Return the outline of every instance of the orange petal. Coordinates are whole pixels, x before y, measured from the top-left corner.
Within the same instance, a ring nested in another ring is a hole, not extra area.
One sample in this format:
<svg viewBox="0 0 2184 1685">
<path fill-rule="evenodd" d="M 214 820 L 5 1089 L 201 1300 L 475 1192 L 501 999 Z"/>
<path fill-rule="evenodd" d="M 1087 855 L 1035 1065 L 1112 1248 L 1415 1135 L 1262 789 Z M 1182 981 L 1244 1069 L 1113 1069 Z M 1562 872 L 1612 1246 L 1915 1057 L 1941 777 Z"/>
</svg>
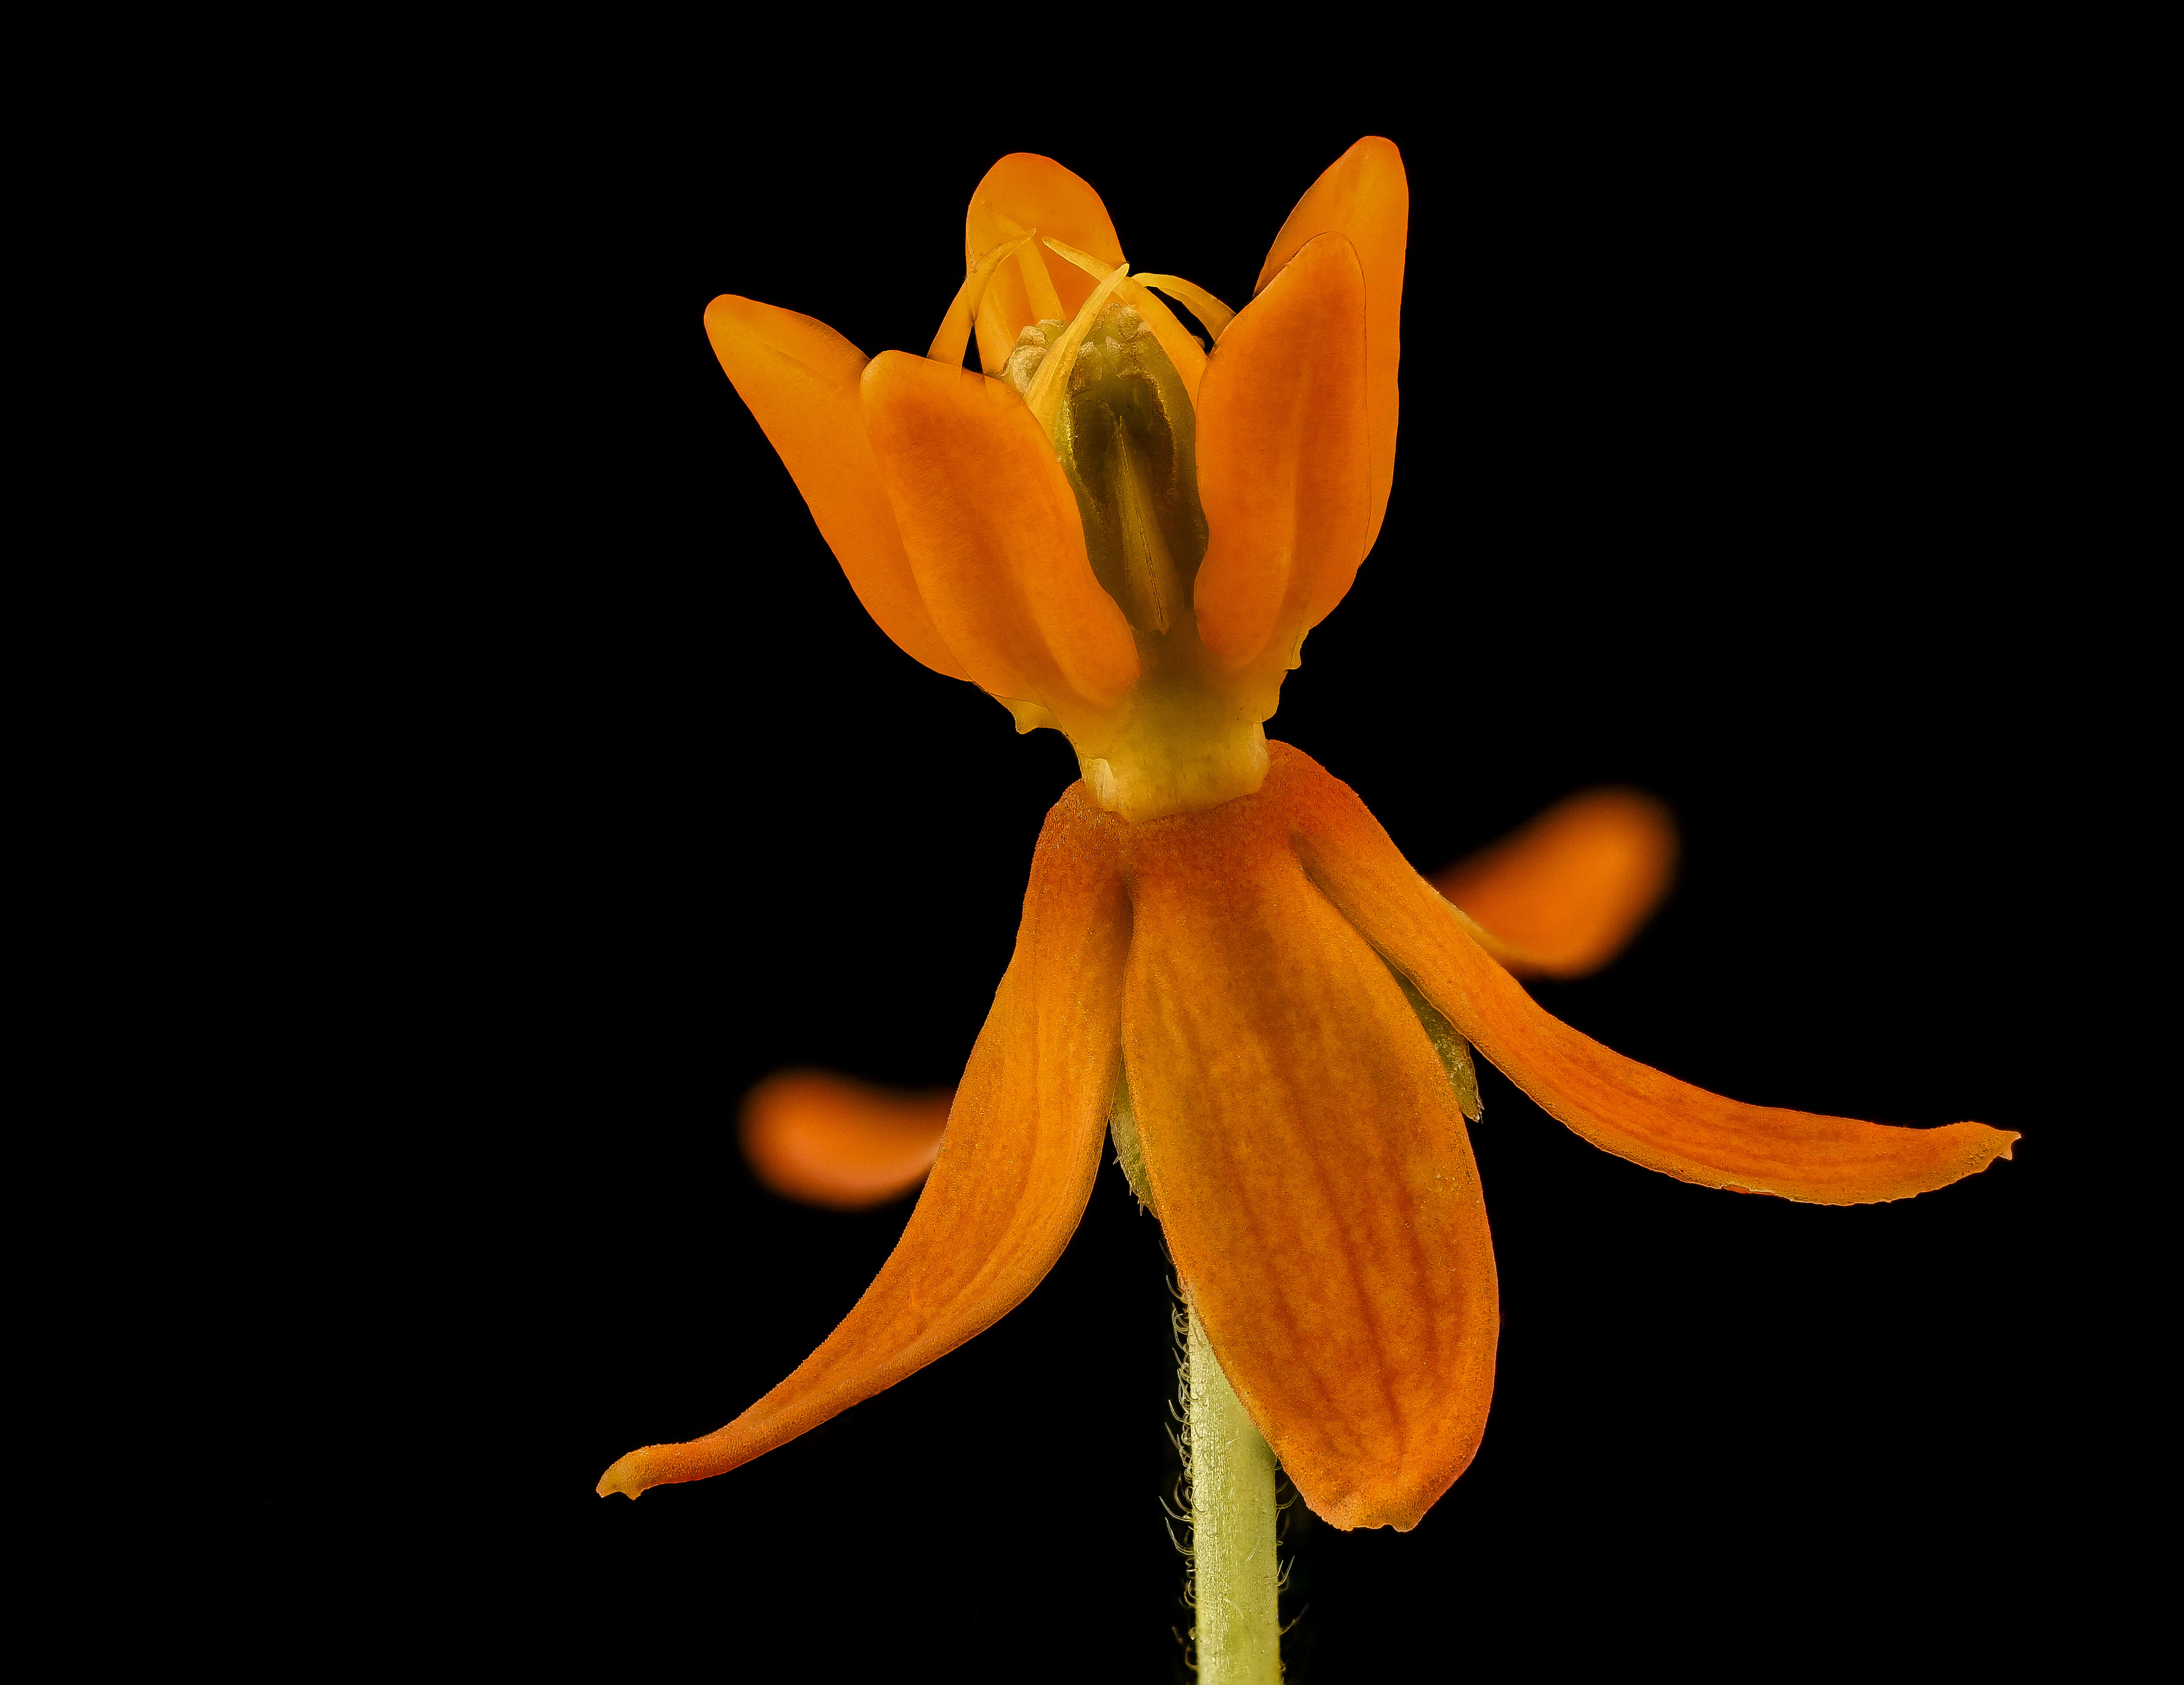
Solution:
<svg viewBox="0 0 2184 1685">
<path fill-rule="evenodd" d="M 888 351 L 872 360 L 863 376 L 865 422 L 922 598 L 975 681 L 999 698 L 1035 701 L 1070 719 L 1112 708 L 1139 675 L 1139 659 L 1127 620 L 1092 573 L 1078 508 L 1050 444 L 1017 394 L 1000 381 L 905 353 Z"/>
<path fill-rule="evenodd" d="M 1127 827 L 1134 929 L 1123 1011 L 1125 1062 L 1151 1200 L 1187 1290 L 1231 1383 L 1314 1512 L 1340 1527 L 1412 1527 L 1468 1465 L 1480 1443 L 1490 1399 L 1499 1315 L 1496 1273 L 1479 1182 L 1457 1098 L 1429 1037 L 1386 965 L 1303 873 L 1280 791 L 1271 782 L 1259 792 L 1206 811 Z"/>
<path fill-rule="evenodd" d="M 921 598 L 862 424 L 859 381 L 867 360 L 857 347 L 814 319 L 728 294 L 714 299 L 705 312 L 705 330 L 721 364 L 784 463 L 861 604 L 891 639 L 921 663 L 952 678 L 971 677 L 938 631 Z"/>
<path fill-rule="evenodd" d="M 1407 864 L 1354 792 L 1290 746 L 1271 744 L 1268 790 L 1290 789 L 1306 869 L 1353 924 L 1477 1049 L 1551 1115 L 1602 1149 L 1688 1182 L 1819 1204 L 1847 1204 L 1897 1199 L 1943 1187 L 2008 1155 L 2017 1134 L 1971 1121 L 1921 1130 L 1748 1104 L 1710 1093 L 1618 1054 L 1548 1015 L 1468 934 L 1462 920 Z"/>
<path fill-rule="evenodd" d="M 972 195 L 966 218 L 966 258 L 970 264 L 1000 241 L 1034 229 L 1077 247 L 1110 266 L 1123 262 L 1123 254 L 1105 205 L 1093 187 L 1056 161 L 1036 153 L 1014 153 L 1000 158 L 981 181 Z M 1027 247 L 1015 264 L 1003 264 L 987 290 L 976 318 L 981 363 L 989 372 L 1000 372 L 1021 329 L 1049 316 L 1072 320 L 1095 284 L 1090 276 L 1050 252 Z M 1050 301 L 1033 297 L 1042 275 L 1052 295 Z"/>
<path fill-rule="evenodd" d="M 1386 139 L 1370 136 L 1357 143 L 1323 175 L 1295 208 L 1273 243 L 1254 291 L 1264 292 L 1276 275 L 1315 237 L 1329 231 L 1343 232 L 1356 247 L 1366 279 L 1371 465 L 1371 490 L 1366 548 L 1377 539 L 1391 488 L 1398 416 L 1397 373 L 1401 351 L 1400 320 L 1408 213 L 1407 180 L 1398 148 Z"/>
<path fill-rule="evenodd" d="M 1676 826 L 1664 804 L 1634 790 L 1602 787 L 1567 797 L 1510 836 L 1433 876 L 1433 886 L 1484 928 L 1482 947 L 1515 974 L 1572 979 L 1601 969 L 1618 954 L 1658 908 L 1673 878 L 1678 848 Z"/>
<path fill-rule="evenodd" d="M 741 1110 L 740 1135 L 744 1154 L 759 1181 L 776 1194 L 806 1204 L 840 1210 L 858 1210 L 889 1202 L 919 1184 L 932 1167 L 947 1120 L 953 1091 L 910 1094 L 819 1071 L 788 1071 L 766 1078 L 746 1095 Z"/>
<path fill-rule="evenodd" d="M 1311 242 L 1226 330 L 1208 359 L 1198 403 L 1198 470 L 1210 538 L 1193 594 L 1201 639 L 1225 668 L 1237 672 L 1270 654 L 1293 666 L 1296 644 L 1346 593 L 1365 552 L 1368 495 L 1364 278 L 1353 248 L 1343 235 L 1329 233 Z"/>
<path fill-rule="evenodd" d="M 597 1490 L 638 1495 L 655 1485 L 705 1478 L 739 1466 L 902 1379 L 980 1332 L 1021 1302 L 1050 1268 L 1078 1226 L 1093 1187 L 1117 1067 L 1122 974 L 1128 925 L 1111 833 L 1078 785 L 1052 810 L 1039 842 L 1014 955 L 970 1059 L 935 1165 L 897 1248 L 849 1315 L 791 1376 L 727 1426 L 693 1443 L 649 1447 L 623 1456 L 605 1472 Z"/>
</svg>

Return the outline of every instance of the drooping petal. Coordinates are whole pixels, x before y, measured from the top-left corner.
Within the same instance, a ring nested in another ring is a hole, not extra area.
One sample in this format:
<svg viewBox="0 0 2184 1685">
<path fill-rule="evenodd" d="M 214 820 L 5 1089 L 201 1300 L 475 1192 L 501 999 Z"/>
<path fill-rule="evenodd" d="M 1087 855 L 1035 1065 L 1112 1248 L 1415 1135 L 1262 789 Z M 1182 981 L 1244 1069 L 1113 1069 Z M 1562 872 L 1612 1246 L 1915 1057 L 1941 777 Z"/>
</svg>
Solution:
<svg viewBox="0 0 2184 1685">
<path fill-rule="evenodd" d="M 972 1052 L 932 1173 L 896 1248 L 848 1316 L 792 1375 L 727 1426 L 692 1443 L 647 1447 L 617 1460 L 599 1482 L 600 1494 L 709 1477 L 746 1463 L 902 1379 L 982 1332 L 1022 1300 L 1050 1268 L 1078 1226 L 1095 1181 L 1109 1103 L 1116 1086 L 1127 915 L 1112 832 L 1077 786 L 1050 814 L 1039 842 L 1014 955 Z"/>
<path fill-rule="evenodd" d="M 725 294 L 711 302 L 704 314 L 707 335 L 724 370 L 783 461 L 861 604 L 891 639 L 922 664 L 957 680 L 971 677 L 935 626 L 919 594 L 887 494 L 879 479 L 863 422 L 859 381 L 868 359 L 855 346 L 816 319 Z"/>
<path fill-rule="evenodd" d="M 1211 536 L 1194 591 L 1200 637 L 1225 669 L 1240 672 L 1270 655 L 1292 666 L 1296 644 L 1346 593 L 1366 550 L 1369 488 L 1364 325 L 1365 281 L 1349 240 L 1337 233 L 1322 236 L 1297 254 L 1265 292 L 1227 328 L 1209 359 L 1198 402 L 1198 472 Z"/>
<path fill-rule="evenodd" d="M 889 1202 L 918 1185 L 931 1169 L 946 1124 L 953 1091 L 913 1093 L 883 1088 L 822 1071 L 788 1070 L 768 1076 L 745 1095 L 738 1132 L 746 1159 L 762 1185 L 782 1197 L 830 1209 L 860 1210 Z"/>
<path fill-rule="evenodd" d="M 1104 203 L 1091 186 L 1049 157 L 1017 153 L 999 159 L 974 190 L 965 220 L 967 264 L 1005 239 L 1034 229 L 1081 249 L 1105 264 L 1122 264 L 1123 253 Z M 1028 247 L 997 272 L 978 311 L 978 336 L 982 366 L 998 375 L 1021 329 L 1043 319 L 1072 320 L 1095 284 L 1085 273 L 1046 250 Z"/>
<path fill-rule="evenodd" d="M 894 351 L 874 358 L 863 375 L 863 417 L 918 587 L 943 635 L 976 682 L 997 697 L 1037 701 L 1062 718 L 1111 709 L 1139 675 L 1139 659 L 1127 620 L 1092 572 L 1077 505 L 1054 452 L 1022 400 L 1005 384 L 969 371 Z"/>
<path fill-rule="evenodd" d="M 1397 374 L 1401 352 L 1400 322 L 1408 214 L 1407 182 L 1400 153 L 1391 142 L 1370 136 L 1358 142 L 1322 175 L 1295 208 L 1273 243 L 1254 292 L 1264 292 L 1276 275 L 1312 240 L 1329 231 L 1342 231 L 1355 246 L 1366 277 L 1372 490 L 1365 548 L 1376 542 L 1390 492 L 1398 420 Z"/>
<path fill-rule="evenodd" d="M 1388 968 L 1303 872 L 1279 788 L 1272 781 L 1257 793 L 1195 814 L 1128 827 L 1133 926 L 1123 1028 L 1128 1088 L 1151 1198 L 1188 1293 L 1238 1394 L 1314 1512 L 1339 1527 L 1412 1527 L 1469 1462 L 1480 1440 L 1490 1399 L 1499 1315 L 1495 1268 L 1480 1187 L 1457 1099 L 1430 1039 Z"/>
<path fill-rule="evenodd" d="M 1847 1204 L 1897 1199 L 1943 1187 L 2009 1155 L 2017 1134 L 1970 1121 L 1919 1130 L 1750 1104 L 1719 1097 L 1617 1054 L 1547 1014 L 1474 941 L 1449 904 L 1412 869 L 1355 793 L 1292 747 L 1270 744 L 1269 792 L 1280 786 L 1298 820 L 1298 842 L 1307 870 L 1347 918 L 1478 1050 L 1551 1115 L 1602 1149 L 1690 1182 L 1818 1204 Z"/>
<path fill-rule="evenodd" d="M 1514 974 L 1574 978 L 1597 970 L 1618 954 L 1658 906 L 1674 876 L 1679 841 L 1674 820 L 1664 804 L 1634 790 L 1602 787 L 1567 797 L 1508 837 L 1432 876 L 1433 886 L 1483 927 L 1481 946 Z"/>
</svg>

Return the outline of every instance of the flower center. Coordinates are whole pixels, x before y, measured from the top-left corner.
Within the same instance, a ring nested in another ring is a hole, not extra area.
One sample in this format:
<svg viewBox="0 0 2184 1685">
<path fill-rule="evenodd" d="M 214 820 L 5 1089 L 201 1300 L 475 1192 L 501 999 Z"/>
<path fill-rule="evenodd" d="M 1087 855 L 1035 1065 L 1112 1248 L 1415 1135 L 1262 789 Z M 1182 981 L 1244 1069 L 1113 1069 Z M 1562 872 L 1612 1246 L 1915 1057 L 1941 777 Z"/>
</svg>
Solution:
<svg viewBox="0 0 2184 1685">
<path fill-rule="evenodd" d="M 1060 462 L 1076 496 L 1094 574 L 1140 632 L 1168 633 L 1188 607 L 1190 587 L 1208 535 L 1195 481 L 1193 410 L 1172 364 L 1134 307 L 1112 303 L 1078 345 L 1051 428 Z M 1006 379 L 1021 392 L 1027 392 L 1067 329 L 1051 320 L 1024 329 L 1006 364 Z"/>
<path fill-rule="evenodd" d="M 1089 301 L 1075 322 L 1046 320 L 1022 331 L 1004 375 L 1045 423 L 1078 504 L 1093 572 L 1130 623 L 1144 671 L 1117 730 L 1076 745 L 1087 781 L 1101 805 L 1134 820 L 1211 807 L 1256 790 L 1268 766 L 1262 730 L 1222 681 L 1197 632 L 1191 591 L 1209 534 L 1196 484 L 1195 409 L 1176 369 L 1139 310 L 1109 293 Z"/>
</svg>

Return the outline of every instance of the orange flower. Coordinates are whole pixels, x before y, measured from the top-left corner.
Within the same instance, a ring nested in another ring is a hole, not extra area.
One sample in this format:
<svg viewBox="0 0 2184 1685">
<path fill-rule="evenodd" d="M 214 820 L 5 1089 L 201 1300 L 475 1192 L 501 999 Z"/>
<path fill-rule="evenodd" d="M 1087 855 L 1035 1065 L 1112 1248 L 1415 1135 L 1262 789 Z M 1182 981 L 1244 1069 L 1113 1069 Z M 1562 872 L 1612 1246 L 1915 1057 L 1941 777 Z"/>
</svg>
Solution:
<svg viewBox="0 0 2184 1685">
<path fill-rule="evenodd" d="M 1378 531 L 1392 480 L 1407 187 L 1395 147 L 1368 138 L 1313 185 L 1276 238 L 1251 303 L 1235 315 L 1188 281 L 1129 273 L 1104 207 L 1086 184 L 1045 158 L 1007 157 L 979 185 L 967 221 L 967 275 L 928 357 L 864 354 L 816 320 L 730 297 L 708 308 L 707 328 L 724 368 L 782 455 L 865 607 L 909 653 L 1070 737 L 1084 775 L 1052 809 L 1036 848 L 1017 947 L 956 1096 L 936 1164 L 894 1254 L 844 1321 L 784 1382 L 712 1435 L 630 1453 L 602 1477 L 602 1493 L 724 1473 L 909 1375 L 1005 1315 L 1049 1270 L 1080 1220 L 1109 1128 L 1138 1195 L 1155 1212 L 1219 1369 L 1313 1511 L 1339 1527 L 1412 1527 L 1471 1460 L 1490 1404 L 1498 1320 L 1494 1259 L 1465 1121 L 1477 1113 L 1473 1046 L 1569 1128 L 1607 1150 L 1689 1182 L 1829 1204 L 1908 1198 L 1984 1168 L 2017 1137 L 1974 1122 L 1921 1131 L 1743 1104 L 1620 1057 L 1542 1011 L 1502 962 L 1567 973 L 1623 936 L 1544 924 L 1492 937 L 1413 871 L 1348 787 L 1262 731 L 1306 633 L 1341 600 Z M 1158 295 L 1183 303 L 1216 337 L 1209 356 Z M 974 331 L 986 377 L 959 366 Z"/>
</svg>

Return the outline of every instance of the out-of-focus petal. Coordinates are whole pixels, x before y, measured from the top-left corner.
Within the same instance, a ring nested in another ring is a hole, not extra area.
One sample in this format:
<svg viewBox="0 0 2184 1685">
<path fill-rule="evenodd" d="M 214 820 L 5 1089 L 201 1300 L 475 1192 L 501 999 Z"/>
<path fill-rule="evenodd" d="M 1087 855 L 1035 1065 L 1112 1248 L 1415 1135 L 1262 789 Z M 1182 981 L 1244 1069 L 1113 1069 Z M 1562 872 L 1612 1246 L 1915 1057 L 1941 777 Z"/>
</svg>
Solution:
<svg viewBox="0 0 2184 1685">
<path fill-rule="evenodd" d="M 1134 928 L 1124 1006 L 1124 1061 L 1152 1203 L 1182 1278 L 1229 1380 L 1313 1511 L 1339 1527 L 1412 1527 L 1468 1463 L 1480 1442 L 1490 1399 L 1498 1321 L 1496 1272 L 1480 1187 L 1457 1098 L 1427 1032 L 1384 962 L 1306 877 L 1291 842 L 1281 787 L 1202 812 L 1126 826 Z"/>
<path fill-rule="evenodd" d="M 1070 724 L 1073 715 L 1110 709 L 1139 675 L 1139 659 L 1127 620 L 1091 571 L 1078 507 L 1051 447 L 1018 394 L 995 380 L 905 353 L 888 351 L 873 359 L 863 375 L 864 420 L 922 599 L 973 680 L 996 697 L 1039 702 Z"/>
<path fill-rule="evenodd" d="M 1602 1149 L 1690 1182 L 1813 1203 L 1846 1204 L 1897 1199 L 1939 1188 L 2008 1155 L 2017 1134 L 1970 1121 L 1920 1130 L 1744 1104 L 1711 1093 L 1622 1056 L 1548 1015 L 1473 940 L 1449 904 L 1410 867 L 1355 793 L 1292 747 L 1271 743 L 1268 791 L 1288 790 L 1306 868 L 1347 918 L 1478 1050 L 1551 1115 Z"/>
<path fill-rule="evenodd" d="M 971 677 L 938 631 L 921 598 L 864 427 L 859 381 L 867 360 L 861 350 L 817 320 L 728 294 L 714 299 L 704 314 L 706 333 L 725 371 L 787 467 L 861 604 L 889 637 L 922 664 L 956 679 Z"/>
<path fill-rule="evenodd" d="M 1663 803 L 1632 789 L 1602 788 L 1575 793 L 1551 807 L 1512 835 L 1432 876 L 1432 884 L 1491 935 L 1481 945 L 1515 974 L 1574 979 L 1600 969 L 1618 954 L 1657 909 L 1673 880 L 1679 845 L 1674 821 Z"/>
<path fill-rule="evenodd" d="M 1109 265 L 1122 264 L 1124 256 L 1104 203 L 1091 186 L 1049 157 L 1015 153 L 999 159 L 974 190 L 965 220 L 967 264 L 1006 238 L 1034 229 L 1073 246 Z M 1021 329 L 1050 315 L 1066 320 L 1074 318 L 1095 283 L 1091 276 L 1050 252 L 1028 247 L 996 273 L 977 313 L 978 336 L 982 366 L 998 375 Z M 1059 308 L 1050 308 L 1034 296 L 1042 275 Z"/>
<path fill-rule="evenodd" d="M 1390 492 L 1398 420 L 1397 373 L 1401 351 L 1400 321 L 1408 214 L 1407 181 L 1399 150 L 1386 139 L 1370 136 L 1358 142 L 1322 175 L 1295 208 L 1273 243 L 1254 291 L 1263 292 L 1279 271 L 1312 240 L 1330 231 L 1344 233 L 1356 247 L 1366 279 L 1371 464 L 1371 495 L 1365 548 L 1376 541 Z"/>
<path fill-rule="evenodd" d="M 1036 852 L 1015 954 L 970 1059 L 935 1165 L 894 1252 L 847 1317 L 792 1375 L 727 1426 L 692 1443 L 645 1447 L 616 1461 L 597 1488 L 635 1497 L 650 1486 L 705 1478 L 748 1462 L 910 1375 L 985 1329 L 1022 1301 L 1050 1268 L 1078 1226 L 1094 1183 L 1118 1063 L 1123 963 L 1129 936 L 1112 832 L 1078 786 L 1050 813 Z"/>
<path fill-rule="evenodd" d="M 1329 233 L 1301 251 L 1260 297 L 1228 326 L 1209 358 L 1198 402 L 1198 481 L 1211 537 L 1193 591 L 1200 636 L 1225 670 L 1240 672 L 1271 656 L 1290 667 L 1298 642 L 1346 593 L 1365 552 L 1369 486 L 1364 326 L 1365 283 L 1355 252 L 1344 235 Z"/>
<path fill-rule="evenodd" d="M 740 1139 L 746 1158 L 760 1182 L 776 1194 L 803 1203 L 839 1210 L 859 1210 L 891 1201 L 922 1182 L 933 1165 L 948 1117 L 953 1092 L 905 1093 L 817 1071 L 787 1071 L 768 1076 L 746 1095 L 741 1109 Z"/>
</svg>

